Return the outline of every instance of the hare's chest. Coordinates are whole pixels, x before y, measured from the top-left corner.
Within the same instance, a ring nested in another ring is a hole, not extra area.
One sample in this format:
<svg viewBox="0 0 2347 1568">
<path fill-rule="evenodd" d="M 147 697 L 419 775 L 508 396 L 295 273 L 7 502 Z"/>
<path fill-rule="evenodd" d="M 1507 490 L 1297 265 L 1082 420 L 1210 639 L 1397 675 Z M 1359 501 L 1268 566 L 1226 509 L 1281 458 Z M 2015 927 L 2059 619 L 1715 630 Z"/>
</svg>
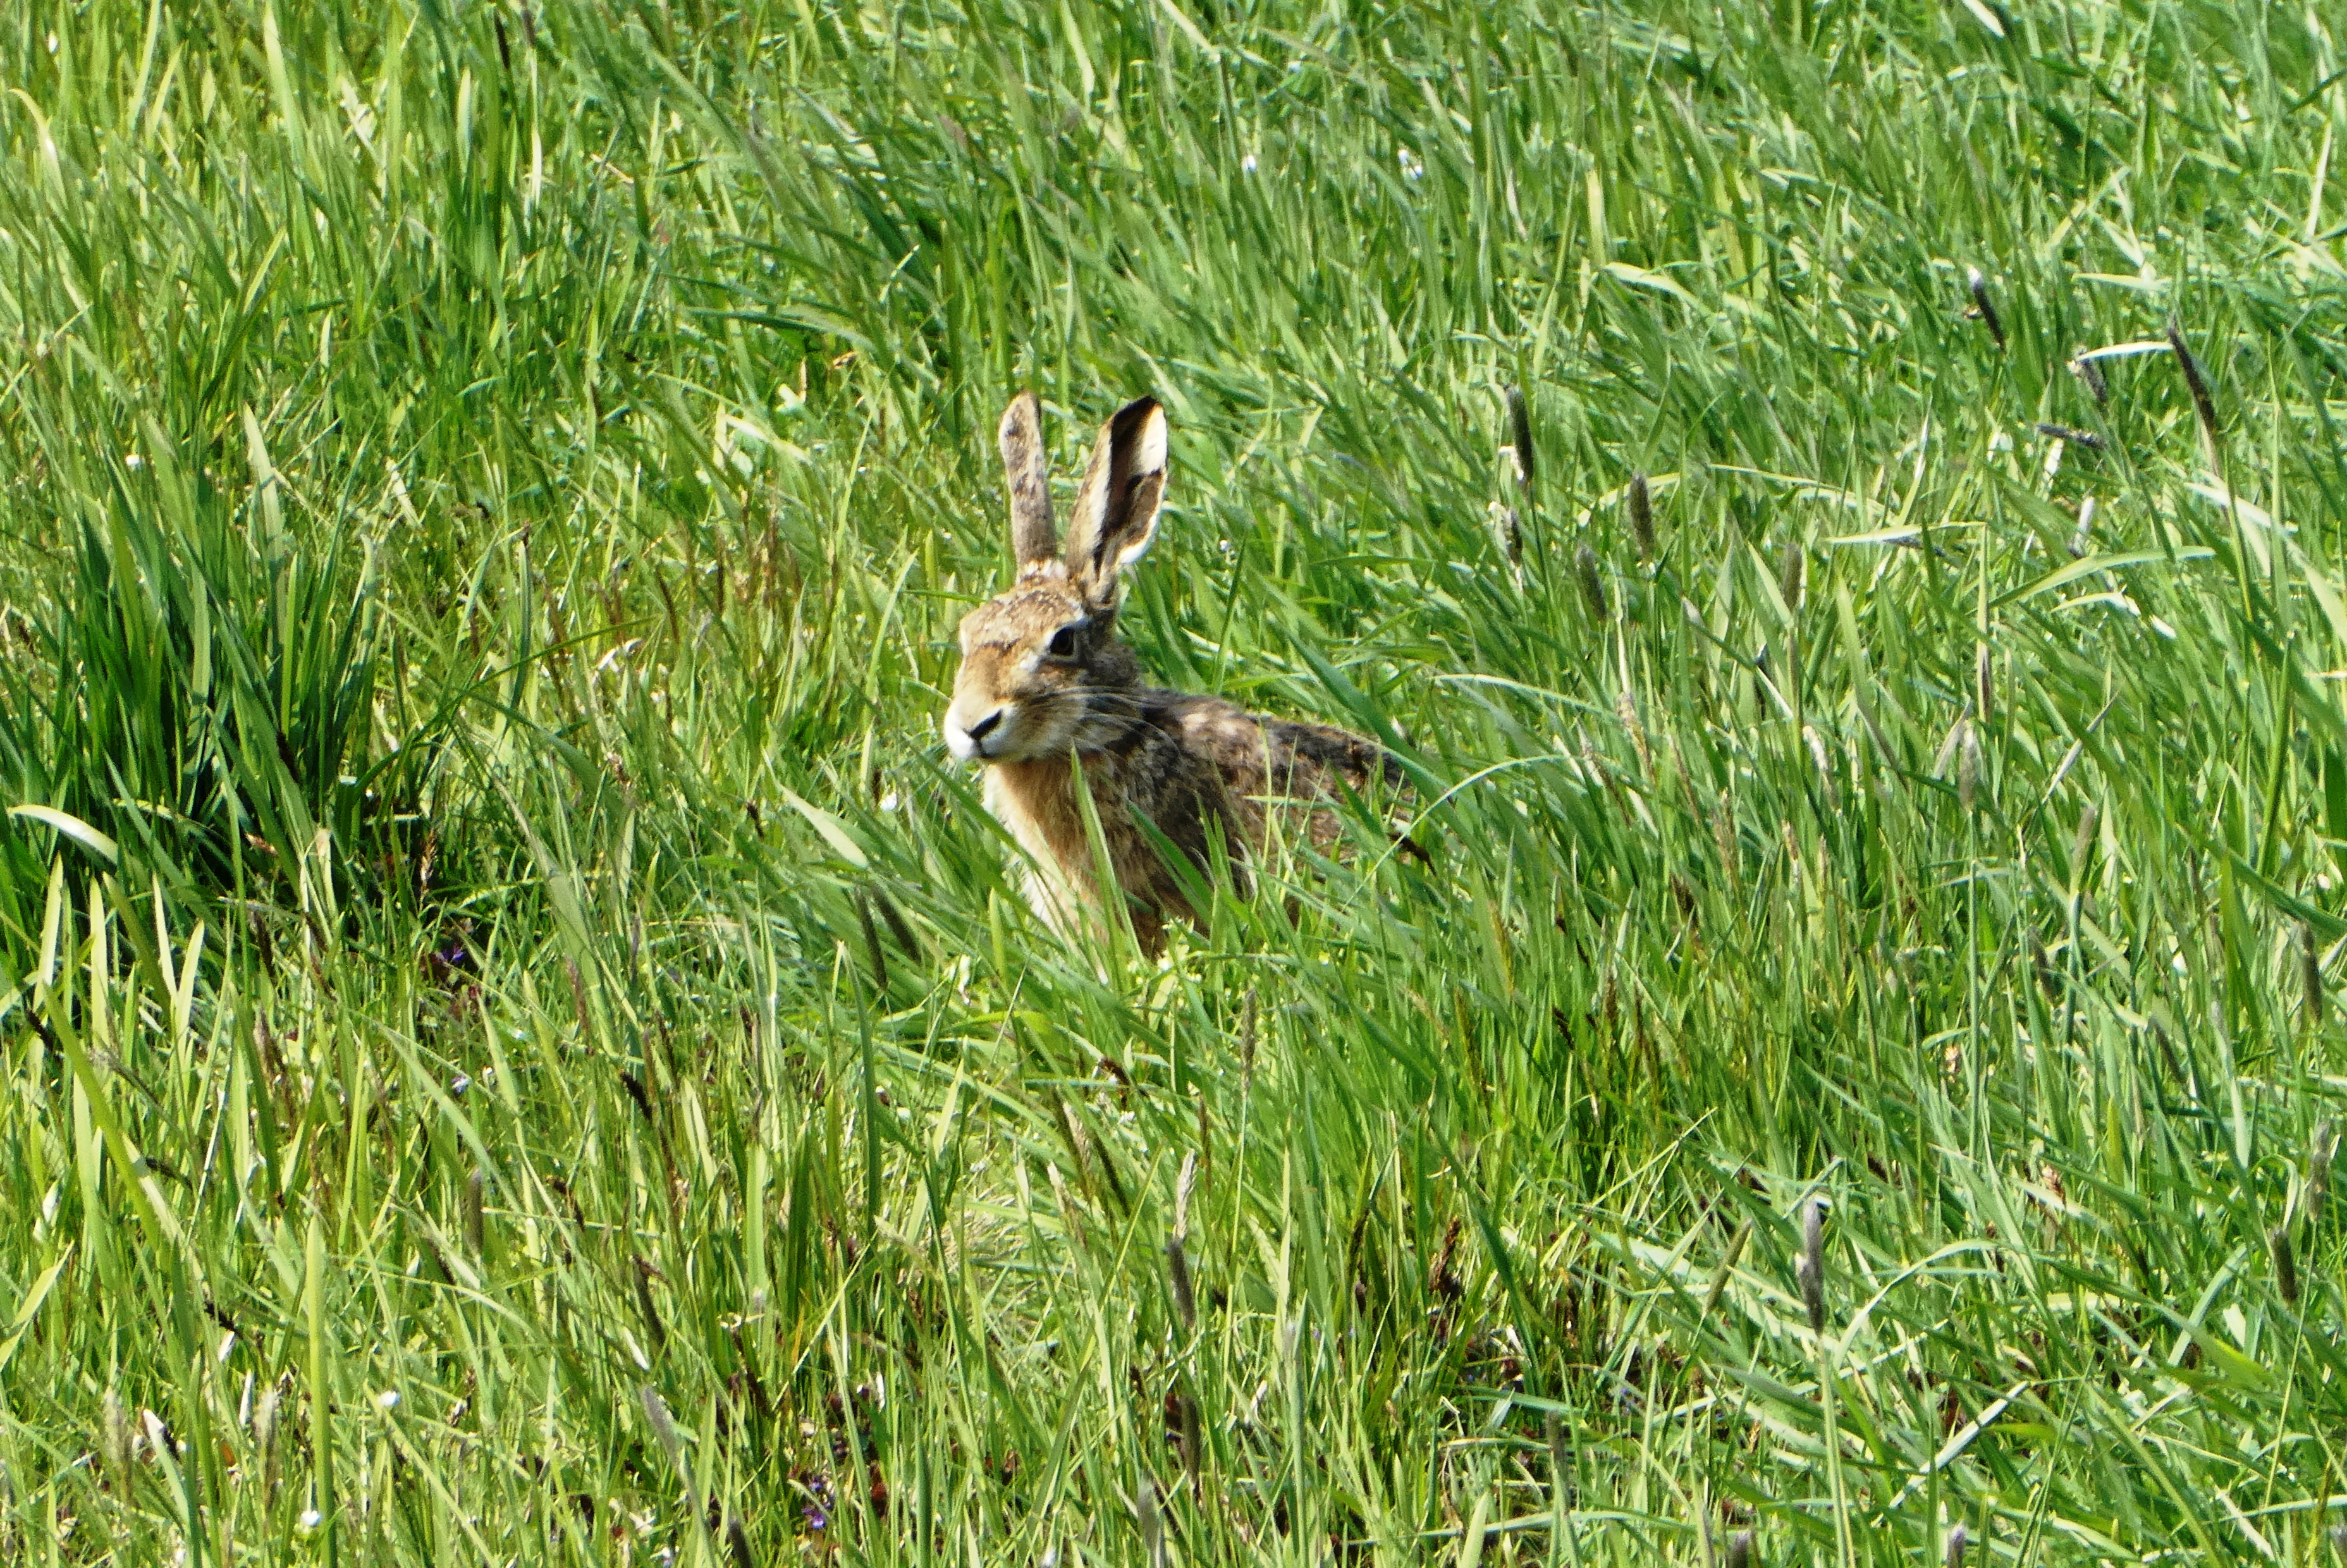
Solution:
<svg viewBox="0 0 2347 1568">
<path fill-rule="evenodd" d="M 1030 856 L 1046 864 L 1068 866 L 1089 861 L 1088 840 L 1080 807 L 1075 798 L 1071 769 L 1066 759 L 999 763 L 987 769 L 984 795 L 989 811 L 1007 827 Z"/>
<path fill-rule="evenodd" d="M 1083 754 L 1083 786 L 1091 794 L 1112 867 L 1120 885 L 1135 893 L 1151 886 L 1162 874 L 1156 855 L 1135 819 L 1146 818 L 1156 830 L 1188 849 L 1203 841 L 1199 817 L 1204 794 L 1188 775 L 1199 769 L 1174 739 L 1150 725 L 1141 730 L 1125 750 Z M 1073 770 L 1065 759 L 999 763 L 989 769 L 986 790 L 987 805 L 1032 858 L 1066 879 L 1088 897 L 1098 886 L 1091 835 Z"/>
</svg>

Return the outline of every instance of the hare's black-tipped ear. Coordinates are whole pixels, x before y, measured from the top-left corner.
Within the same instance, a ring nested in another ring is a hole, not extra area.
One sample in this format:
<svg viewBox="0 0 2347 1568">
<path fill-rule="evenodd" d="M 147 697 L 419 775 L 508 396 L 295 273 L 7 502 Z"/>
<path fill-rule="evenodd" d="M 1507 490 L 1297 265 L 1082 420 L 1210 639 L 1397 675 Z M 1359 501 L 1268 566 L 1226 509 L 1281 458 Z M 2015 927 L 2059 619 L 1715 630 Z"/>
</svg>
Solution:
<svg viewBox="0 0 2347 1568">
<path fill-rule="evenodd" d="M 1004 411 L 999 431 L 999 444 L 1004 465 L 1010 509 L 1011 540 L 1016 559 L 1022 574 L 1029 567 L 1057 560 L 1059 548 L 1050 494 L 1048 454 L 1042 441 L 1040 402 L 1030 391 L 1016 396 Z"/>
<path fill-rule="evenodd" d="M 1116 574 L 1143 558 L 1153 539 L 1165 479 L 1168 429 L 1163 410 L 1153 399 L 1143 398 L 1122 407 L 1102 427 L 1076 499 L 1066 554 L 1070 574 L 1089 599 L 1105 600 L 1113 597 Z"/>
</svg>

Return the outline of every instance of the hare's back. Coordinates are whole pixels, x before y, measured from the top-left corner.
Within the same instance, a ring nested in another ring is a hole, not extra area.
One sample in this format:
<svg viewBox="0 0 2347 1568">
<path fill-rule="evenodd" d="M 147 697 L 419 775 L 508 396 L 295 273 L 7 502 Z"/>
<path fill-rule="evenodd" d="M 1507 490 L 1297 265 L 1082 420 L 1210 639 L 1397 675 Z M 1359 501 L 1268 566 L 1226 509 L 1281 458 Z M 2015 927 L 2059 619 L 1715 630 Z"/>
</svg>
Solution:
<svg viewBox="0 0 2347 1568">
<path fill-rule="evenodd" d="M 1260 721 L 1271 764 L 1273 786 L 1296 795 L 1334 794 L 1338 781 L 1357 791 L 1368 791 L 1377 784 L 1396 785 L 1403 779 L 1399 764 L 1380 744 L 1363 736 L 1330 726 L 1266 718 Z"/>
<path fill-rule="evenodd" d="M 1153 693 L 1153 718 L 1186 751 L 1211 763 L 1235 795 L 1242 798 L 1283 797 L 1296 799 L 1336 795 L 1345 788 L 1368 791 L 1375 783 L 1399 783 L 1399 771 L 1384 749 L 1371 740 L 1334 727 L 1256 715 L 1220 698 L 1166 692 Z"/>
</svg>

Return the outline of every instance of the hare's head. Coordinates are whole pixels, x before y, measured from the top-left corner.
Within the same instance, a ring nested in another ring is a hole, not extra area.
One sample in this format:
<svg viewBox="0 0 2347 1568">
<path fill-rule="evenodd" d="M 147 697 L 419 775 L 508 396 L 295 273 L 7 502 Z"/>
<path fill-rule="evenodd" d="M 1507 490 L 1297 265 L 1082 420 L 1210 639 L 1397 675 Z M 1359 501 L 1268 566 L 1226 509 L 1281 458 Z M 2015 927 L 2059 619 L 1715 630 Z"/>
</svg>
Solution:
<svg viewBox="0 0 2347 1568">
<path fill-rule="evenodd" d="M 1106 748 L 1137 723 L 1131 696 L 1141 674 L 1133 654 L 1114 637 L 1120 574 L 1141 559 L 1153 539 L 1165 475 L 1167 425 L 1160 405 L 1146 398 L 1126 405 L 1103 425 L 1078 494 L 1064 553 L 1058 541 L 1050 497 L 1048 456 L 1041 440 L 1040 405 L 1031 394 L 1021 394 L 1006 410 L 999 432 L 1009 489 L 1017 578 L 1010 589 L 968 614 L 958 629 L 962 660 L 942 729 L 949 750 L 959 760 L 1028 761 Z"/>
</svg>

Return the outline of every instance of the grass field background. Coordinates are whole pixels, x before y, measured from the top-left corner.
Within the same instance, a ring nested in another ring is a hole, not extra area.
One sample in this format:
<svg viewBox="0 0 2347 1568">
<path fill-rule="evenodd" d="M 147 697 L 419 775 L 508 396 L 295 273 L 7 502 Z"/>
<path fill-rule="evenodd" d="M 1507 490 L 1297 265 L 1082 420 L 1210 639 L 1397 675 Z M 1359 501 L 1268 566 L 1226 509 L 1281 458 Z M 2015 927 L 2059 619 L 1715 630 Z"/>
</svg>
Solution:
<svg viewBox="0 0 2347 1568">
<path fill-rule="evenodd" d="M 453 1563 L 1970 1563 L 2320 1562 L 2347 1504 L 2347 1305 L 2327 1153 L 2347 1095 L 2335 979 L 2347 927 L 2347 80 L 2323 8 L 2161 0 L 2037 5 L 1065 4 L 288 5 L 16 0 L 0 29 L 0 1555 L 10 1562 Z M 1154 393 L 1174 424 L 1171 505 L 1124 624 L 1163 680 L 1384 733 L 1410 757 L 1426 863 L 1390 855 L 1371 823 L 1336 865 L 1296 855 L 1161 963 L 1060 942 L 1019 903 L 1009 847 L 936 739 L 958 615 L 1006 576 L 993 415 L 1019 386 L 1042 393 L 1063 473 L 1119 401 Z"/>
</svg>

